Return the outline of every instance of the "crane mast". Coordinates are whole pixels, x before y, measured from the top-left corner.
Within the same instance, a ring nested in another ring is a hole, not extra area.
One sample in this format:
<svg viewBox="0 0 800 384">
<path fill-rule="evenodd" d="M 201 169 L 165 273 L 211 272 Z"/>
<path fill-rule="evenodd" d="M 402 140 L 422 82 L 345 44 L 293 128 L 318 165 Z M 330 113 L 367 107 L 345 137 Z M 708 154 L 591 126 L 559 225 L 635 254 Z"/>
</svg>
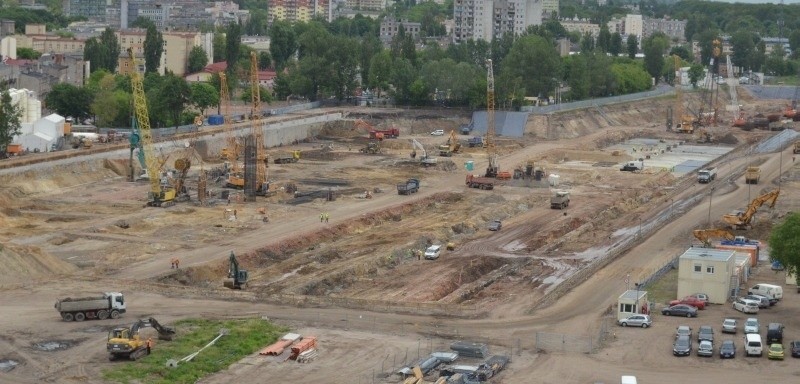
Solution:
<svg viewBox="0 0 800 384">
<path fill-rule="evenodd" d="M 231 162 L 232 172 L 237 174 L 239 171 L 238 159 L 239 153 L 239 145 L 235 135 L 233 133 L 233 126 L 231 122 L 230 101 L 230 95 L 225 72 L 219 72 L 220 86 L 220 104 L 227 144 L 223 151 L 223 157 Z"/>
<path fill-rule="evenodd" d="M 485 143 L 489 162 L 489 164 L 486 170 L 485 177 L 496 177 L 498 171 L 496 147 L 495 146 L 495 93 L 493 69 L 492 59 L 486 59 L 487 69 L 487 131 Z"/>
<path fill-rule="evenodd" d="M 137 69 L 135 57 L 132 49 L 128 48 L 128 52 L 130 65 L 132 69 L 131 78 L 131 83 L 133 94 L 135 117 L 135 121 L 138 128 L 138 138 L 141 142 L 140 150 L 144 155 L 144 162 L 148 175 L 150 186 L 150 194 L 147 206 L 154 206 L 171 205 L 175 197 L 176 193 L 175 189 L 168 187 L 162 187 L 160 180 L 160 169 L 162 164 L 156 157 L 153 152 L 154 148 L 145 93 L 143 87 L 143 83 L 142 78 Z"/>
<path fill-rule="evenodd" d="M 267 192 L 265 184 L 267 177 L 267 169 L 268 159 L 264 149 L 263 131 L 261 125 L 261 111 L 260 88 L 258 74 L 258 59 L 255 52 L 251 52 L 250 59 L 251 63 L 250 70 L 252 111 L 251 109 L 251 130 L 253 135 L 256 154 L 256 191 L 262 194 Z"/>
</svg>

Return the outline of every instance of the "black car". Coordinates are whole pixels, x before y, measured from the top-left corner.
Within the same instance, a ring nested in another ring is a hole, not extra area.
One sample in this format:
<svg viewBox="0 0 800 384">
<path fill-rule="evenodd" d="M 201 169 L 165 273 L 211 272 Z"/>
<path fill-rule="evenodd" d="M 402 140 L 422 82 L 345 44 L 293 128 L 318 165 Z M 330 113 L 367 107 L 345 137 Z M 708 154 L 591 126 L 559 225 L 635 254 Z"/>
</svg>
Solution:
<svg viewBox="0 0 800 384">
<path fill-rule="evenodd" d="M 734 340 L 724 340 L 721 345 L 719 349 L 719 354 L 720 358 L 734 358 L 736 354 L 736 348 Z"/>
<path fill-rule="evenodd" d="M 701 326 L 698 331 L 698 341 L 700 341 L 707 340 L 712 342 L 713 344 L 714 339 L 714 335 L 713 328 L 710 326 Z"/>
<path fill-rule="evenodd" d="M 688 356 L 691 354 L 692 346 L 692 342 L 690 337 L 686 336 L 681 336 L 676 339 L 673 348 L 673 354 L 676 356 Z"/>
<path fill-rule="evenodd" d="M 789 347 L 790 351 L 792 357 L 800 357 L 800 341 L 793 341 L 789 343 Z"/>
<path fill-rule="evenodd" d="M 679 305 L 674 305 L 670 307 L 662 309 L 662 315 L 673 316 L 697 317 L 697 308 L 693 306 L 682 304 L 677 304 Z"/>
<path fill-rule="evenodd" d="M 768 327 L 766 340 L 768 345 L 774 343 L 782 344 L 783 339 L 783 334 L 784 326 L 780 323 L 768 323 Z"/>
</svg>

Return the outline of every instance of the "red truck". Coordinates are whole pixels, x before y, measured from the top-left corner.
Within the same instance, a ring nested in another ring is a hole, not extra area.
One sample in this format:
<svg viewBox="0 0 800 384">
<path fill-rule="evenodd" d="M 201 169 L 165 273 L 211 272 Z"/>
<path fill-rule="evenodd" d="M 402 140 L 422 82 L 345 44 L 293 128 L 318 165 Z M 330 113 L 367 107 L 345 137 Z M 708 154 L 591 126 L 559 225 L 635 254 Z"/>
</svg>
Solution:
<svg viewBox="0 0 800 384">
<path fill-rule="evenodd" d="M 492 190 L 497 179 L 484 177 L 479 177 L 472 175 L 466 175 L 466 185 L 472 188 L 476 188 L 486 190 Z"/>
<path fill-rule="evenodd" d="M 400 133 L 398 128 L 390 128 L 382 130 L 369 130 L 369 136 L 371 139 L 390 138 L 395 138 L 399 137 L 399 133 Z"/>
</svg>

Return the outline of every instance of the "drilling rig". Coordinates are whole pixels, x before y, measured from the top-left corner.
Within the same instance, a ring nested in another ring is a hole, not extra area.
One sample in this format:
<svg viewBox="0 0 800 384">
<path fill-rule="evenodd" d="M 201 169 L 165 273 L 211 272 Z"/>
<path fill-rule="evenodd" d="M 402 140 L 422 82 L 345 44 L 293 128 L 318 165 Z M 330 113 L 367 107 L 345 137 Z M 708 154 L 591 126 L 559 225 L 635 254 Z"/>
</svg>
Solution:
<svg viewBox="0 0 800 384">
<path fill-rule="evenodd" d="M 255 174 L 255 193 L 262 196 L 267 194 L 269 187 L 267 180 L 267 171 L 268 157 L 265 152 L 261 117 L 262 117 L 261 111 L 260 88 L 258 74 L 258 59 L 254 50 L 250 56 L 251 61 L 250 72 L 251 99 L 252 105 L 251 116 L 251 131 L 253 138 L 255 150 L 256 173 Z"/>
<path fill-rule="evenodd" d="M 492 178 L 496 177 L 498 173 L 498 164 L 495 143 L 495 96 L 493 68 L 493 64 L 491 59 L 486 59 L 487 69 L 487 131 L 485 145 L 489 161 L 489 164 L 485 173 L 485 177 Z"/>
<path fill-rule="evenodd" d="M 174 187 L 161 184 L 161 167 L 163 163 L 155 156 L 146 98 L 143 86 L 142 76 L 137 69 L 135 57 L 133 51 L 129 47 L 128 52 L 130 65 L 133 70 L 131 74 L 131 83 L 134 103 L 135 117 L 135 129 L 130 138 L 131 148 L 139 147 L 139 160 L 145 167 L 151 188 L 148 198 L 147 206 L 162 207 L 173 205 L 177 193 Z"/>
</svg>

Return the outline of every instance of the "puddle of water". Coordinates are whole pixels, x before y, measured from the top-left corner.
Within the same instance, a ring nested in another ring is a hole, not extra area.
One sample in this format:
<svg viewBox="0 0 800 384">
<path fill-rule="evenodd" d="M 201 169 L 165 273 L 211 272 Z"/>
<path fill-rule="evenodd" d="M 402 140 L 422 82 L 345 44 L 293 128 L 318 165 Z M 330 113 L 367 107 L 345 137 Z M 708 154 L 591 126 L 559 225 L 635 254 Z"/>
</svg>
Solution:
<svg viewBox="0 0 800 384">
<path fill-rule="evenodd" d="M 40 350 L 49 352 L 54 351 L 65 350 L 73 346 L 71 343 L 66 341 L 45 341 L 47 342 L 42 342 L 34 344 L 34 347 Z"/>
<path fill-rule="evenodd" d="M 14 369 L 20 363 L 16 361 L 8 359 L 0 359 L 0 371 L 4 372 L 8 372 Z"/>
</svg>

